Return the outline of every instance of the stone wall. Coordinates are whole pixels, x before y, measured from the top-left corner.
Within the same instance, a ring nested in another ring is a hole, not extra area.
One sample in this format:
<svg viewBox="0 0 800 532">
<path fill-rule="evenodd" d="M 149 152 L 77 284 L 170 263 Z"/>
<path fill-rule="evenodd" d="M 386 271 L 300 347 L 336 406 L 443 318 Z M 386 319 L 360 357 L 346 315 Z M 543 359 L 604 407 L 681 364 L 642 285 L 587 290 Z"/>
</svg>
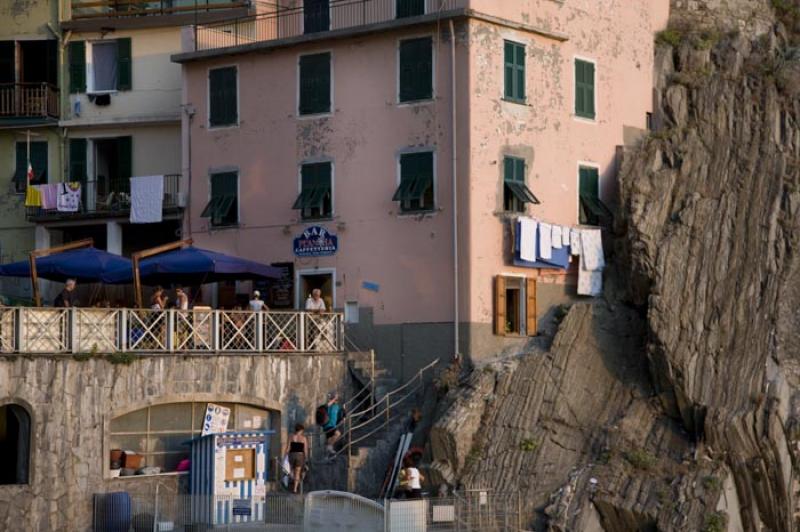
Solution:
<svg viewBox="0 0 800 532">
<path fill-rule="evenodd" d="M 331 389 L 345 390 L 349 383 L 345 357 L 341 355 L 293 356 L 140 356 L 131 365 L 113 364 L 101 358 L 81 362 L 70 357 L 7 357 L 0 360 L 0 404 L 14 402 L 26 406 L 32 418 L 31 471 L 29 484 L 24 486 L 0 486 L 0 530 L 69 531 L 90 530 L 93 493 L 120 490 L 134 492 L 151 490 L 158 482 L 168 490 L 177 490 L 178 482 L 174 476 L 145 477 L 113 480 L 106 478 L 107 426 L 112 417 L 153 404 L 188 401 L 241 402 L 279 411 L 283 434 L 288 425 L 302 421 L 311 426 L 315 409 Z"/>
<path fill-rule="evenodd" d="M 769 0 L 671 0 L 670 25 L 681 27 L 690 27 L 694 30 L 721 30 L 725 31 L 738 30 L 750 36 L 760 35 L 768 31 L 774 22 L 773 13 Z"/>
</svg>

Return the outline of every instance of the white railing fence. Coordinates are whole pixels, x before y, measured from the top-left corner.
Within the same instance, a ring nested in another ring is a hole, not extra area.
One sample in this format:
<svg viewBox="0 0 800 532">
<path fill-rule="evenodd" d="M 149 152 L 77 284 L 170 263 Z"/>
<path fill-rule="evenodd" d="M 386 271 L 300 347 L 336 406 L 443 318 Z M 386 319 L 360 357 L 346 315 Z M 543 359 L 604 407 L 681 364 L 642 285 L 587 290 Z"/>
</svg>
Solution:
<svg viewBox="0 0 800 532">
<path fill-rule="evenodd" d="M 43 308 L 16 307 L 0 309 L 0 353 L 53 354 L 166 353 L 185 352 L 214 353 L 218 352 L 241 353 L 328 353 L 344 351 L 344 322 L 342 313 L 274 312 L 227 311 L 206 309 L 184 311 L 178 310 L 75 308 Z"/>
</svg>

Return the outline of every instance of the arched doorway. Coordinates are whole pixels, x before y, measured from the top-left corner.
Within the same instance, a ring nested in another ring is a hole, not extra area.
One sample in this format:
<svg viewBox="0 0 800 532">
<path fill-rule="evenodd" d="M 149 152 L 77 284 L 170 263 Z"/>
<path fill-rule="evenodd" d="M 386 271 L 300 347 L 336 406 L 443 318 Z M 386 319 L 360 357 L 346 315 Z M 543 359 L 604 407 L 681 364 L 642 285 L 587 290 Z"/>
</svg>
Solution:
<svg viewBox="0 0 800 532">
<path fill-rule="evenodd" d="M 31 425 L 30 416 L 25 408 L 17 404 L 7 404 L 0 407 L 0 454 L 3 458 L 0 462 L 0 485 L 27 484 L 29 480 L 30 448 L 30 441 Z"/>
</svg>

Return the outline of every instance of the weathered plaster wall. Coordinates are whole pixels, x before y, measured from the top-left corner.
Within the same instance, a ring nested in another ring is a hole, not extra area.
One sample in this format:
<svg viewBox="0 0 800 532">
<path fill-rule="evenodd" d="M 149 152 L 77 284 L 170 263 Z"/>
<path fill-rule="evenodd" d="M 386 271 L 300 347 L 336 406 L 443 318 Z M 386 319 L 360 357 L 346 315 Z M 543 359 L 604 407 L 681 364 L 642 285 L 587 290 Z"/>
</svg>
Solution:
<svg viewBox="0 0 800 532">
<path fill-rule="evenodd" d="M 599 167 L 602 195 L 608 203 L 615 202 L 616 147 L 624 144 L 625 128 L 646 129 L 647 112 L 652 110 L 654 35 L 666 22 L 667 0 L 643 3 L 612 0 L 599 3 L 583 1 L 563 3 L 542 0 L 526 2 L 529 10 L 495 7 L 495 12 L 521 22 L 565 32 L 569 40 L 562 42 L 532 33 L 472 19 L 469 23 L 471 132 L 470 187 L 469 211 L 472 245 L 468 261 L 471 265 L 468 322 L 489 325 L 493 317 L 493 277 L 498 274 L 537 274 L 532 270 L 507 266 L 504 250 L 508 249 L 502 211 L 502 159 L 505 154 L 526 158 L 528 185 L 542 203 L 528 207 L 528 214 L 550 222 L 574 225 L 578 223 L 578 167 L 582 164 Z M 525 44 L 527 52 L 526 74 L 527 100 L 524 105 L 503 100 L 503 40 Z M 576 57 L 596 62 L 596 120 L 586 120 L 574 116 L 574 62 Z M 549 276 L 540 279 L 541 285 L 574 283 L 574 278 Z M 478 2 L 486 11 L 495 3 Z"/>
<path fill-rule="evenodd" d="M 71 41 L 92 41 L 131 37 L 132 63 L 132 89 L 113 93 L 110 105 L 101 107 L 90 102 L 86 94 L 69 94 L 68 105 L 63 111 L 62 120 L 67 120 L 66 125 L 91 125 L 99 123 L 164 120 L 178 121 L 179 117 L 181 94 L 181 67 L 170 61 L 170 55 L 180 50 L 180 28 L 176 27 L 142 30 L 121 30 L 103 34 L 85 32 L 72 34 Z M 91 71 L 91 50 L 87 45 L 87 69 Z M 80 116 L 75 116 L 74 107 L 76 101 L 80 101 Z M 65 64 L 67 82 L 64 87 L 68 87 L 68 69 Z"/>
<path fill-rule="evenodd" d="M 49 22 L 55 30 L 57 26 L 57 0 L 6 0 L 0 3 L 0 40 L 11 40 L 19 38 L 52 38 L 52 34 L 46 26 Z"/>
<path fill-rule="evenodd" d="M 280 410 L 282 429 L 300 420 L 313 425 L 313 411 L 331 389 L 344 390 L 349 383 L 343 355 L 310 356 L 159 356 L 139 358 L 129 366 L 112 364 L 102 359 L 81 362 L 68 357 L 10 357 L 0 360 L 0 402 L 18 402 L 30 410 L 33 428 L 30 484 L 25 486 L 0 486 L 0 530 L 67 531 L 89 530 L 91 523 L 91 494 L 104 491 L 147 489 L 157 480 L 172 483 L 168 476 L 114 481 L 104 479 L 107 451 L 104 440 L 109 420 L 118 415 L 152 404 L 182 401 L 227 401 L 244 403 Z"/>
</svg>

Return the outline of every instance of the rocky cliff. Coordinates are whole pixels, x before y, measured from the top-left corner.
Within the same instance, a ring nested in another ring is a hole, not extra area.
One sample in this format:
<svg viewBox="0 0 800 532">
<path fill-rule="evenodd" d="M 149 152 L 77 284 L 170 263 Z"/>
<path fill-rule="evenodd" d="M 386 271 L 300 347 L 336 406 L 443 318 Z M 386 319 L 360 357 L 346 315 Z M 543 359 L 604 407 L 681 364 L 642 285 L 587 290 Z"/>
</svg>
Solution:
<svg viewBox="0 0 800 532">
<path fill-rule="evenodd" d="M 782 0 L 674 1 L 671 29 L 658 37 L 656 131 L 624 155 L 621 173 L 618 224 L 605 241 L 612 263 L 603 300 L 572 307 L 550 347 L 478 369 L 448 386 L 430 438 L 435 480 L 525 493 L 526 520 L 541 530 L 795 530 L 797 440 L 800 435 L 800 124 L 800 53 L 796 47 L 800 2 Z M 726 10 L 713 25 L 706 18 L 718 8 Z M 758 20 L 736 18 L 751 7 Z"/>
</svg>

